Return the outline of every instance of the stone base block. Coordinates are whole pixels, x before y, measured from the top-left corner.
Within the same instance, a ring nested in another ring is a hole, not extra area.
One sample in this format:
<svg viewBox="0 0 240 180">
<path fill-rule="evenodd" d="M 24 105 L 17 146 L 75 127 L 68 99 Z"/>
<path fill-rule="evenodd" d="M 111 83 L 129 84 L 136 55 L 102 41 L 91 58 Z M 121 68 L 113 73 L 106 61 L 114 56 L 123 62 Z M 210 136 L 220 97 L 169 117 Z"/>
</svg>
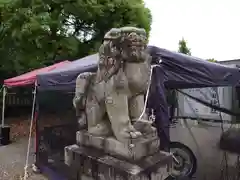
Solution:
<svg viewBox="0 0 240 180">
<path fill-rule="evenodd" d="M 134 163 L 111 156 L 98 149 L 88 147 L 72 145 L 72 146 L 65 147 L 65 162 L 71 170 L 72 179 L 77 180 L 87 176 L 89 179 L 97 180 L 133 180 L 165 180 L 169 176 L 168 169 L 168 165 L 170 165 L 172 161 L 172 157 L 169 153 L 163 152 L 158 152 L 153 155 L 144 158 L 138 162 Z"/>
<path fill-rule="evenodd" d="M 76 145 L 66 146 L 64 149 L 64 161 L 66 165 L 70 166 L 73 162 L 74 158 L 74 154 L 73 152 L 79 148 L 79 146 L 75 144 Z"/>
<path fill-rule="evenodd" d="M 113 137 L 103 137 L 95 136 L 89 133 L 85 130 L 81 130 L 83 131 L 78 131 L 76 135 L 76 139 L 77 145 L 82 146 L 88 146 L 103 150 L 106 153 L 108 153 L 115 157 L 128 159 L 130 161 L 137 161 L 158 151 L 160 143 L 160 142 L 159 138 L 155 135 L 149 135 L 140 139 L 133 141 L 129 143 L 122 143 L 118 141 Z"/>
</svg>

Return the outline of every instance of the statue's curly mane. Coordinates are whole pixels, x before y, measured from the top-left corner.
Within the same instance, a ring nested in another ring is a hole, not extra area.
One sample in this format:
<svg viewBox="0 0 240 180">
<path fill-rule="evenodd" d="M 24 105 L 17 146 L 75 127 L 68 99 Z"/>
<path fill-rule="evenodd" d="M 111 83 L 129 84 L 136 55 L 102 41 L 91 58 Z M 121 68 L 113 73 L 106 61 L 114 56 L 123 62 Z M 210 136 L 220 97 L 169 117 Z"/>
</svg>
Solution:
<svg viewBox="0 0 240 180">
<path fill-rule="evenodd" d="M 142 53 L 142 51 L 146 46 L 146 35 L 145 31 L 141 29 L 137 29 L 130 27 L 126 27 L 124 28 L 116 29 L 112 29 L 105 35 L 103 44 L 100 46 L 99 51 L 99 56 L 98 73 L 101 73 L 98 77 L 98 82 L 102 81 L 106 81 L 108 80 L 122 68 L 124 67 L 124 63 L 127 62 L 133 62 L 142 61 L 143 58 L 138 54 L 136 53 Z"/>
</svg>

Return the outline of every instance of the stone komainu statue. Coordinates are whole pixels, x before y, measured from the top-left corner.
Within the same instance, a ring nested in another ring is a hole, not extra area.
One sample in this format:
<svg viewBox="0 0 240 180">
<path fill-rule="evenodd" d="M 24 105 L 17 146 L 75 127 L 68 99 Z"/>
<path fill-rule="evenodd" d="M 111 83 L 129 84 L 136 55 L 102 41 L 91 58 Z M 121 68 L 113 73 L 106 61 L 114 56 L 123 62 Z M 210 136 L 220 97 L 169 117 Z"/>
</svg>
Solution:
<svg viewBox="0 0 240 180">
<path fill-rule="evenodd" d="M 87 72 L 80 74 L 77 78 L 75 96 L 73 102 L 80 124 L 85 123 L 87 124 L 87 128 L 89 133 L 99 136 L 109 136 L 114 135 L 116 139 L 122 142 L 134 138 L 141 137 L 143 128 L 153 128 L 151 124 L 145 123 L 140 126 L 135 124 L 137 124 L 144 108 L 144 94 L 146 93 L 149 83 L 151 65 L 150 67 L 151 58 L 146 51 L 147 40 L 145 31 L 146 30 L 132 27 L 124 27 L 119 29 L 113 28 L 105 35 L 103 43 L 99 50 L 99 58 L 98 69 L 96 73 Z M 143 118 L 146 119 L 146 115 L 144 114 Z"/>
</svg>

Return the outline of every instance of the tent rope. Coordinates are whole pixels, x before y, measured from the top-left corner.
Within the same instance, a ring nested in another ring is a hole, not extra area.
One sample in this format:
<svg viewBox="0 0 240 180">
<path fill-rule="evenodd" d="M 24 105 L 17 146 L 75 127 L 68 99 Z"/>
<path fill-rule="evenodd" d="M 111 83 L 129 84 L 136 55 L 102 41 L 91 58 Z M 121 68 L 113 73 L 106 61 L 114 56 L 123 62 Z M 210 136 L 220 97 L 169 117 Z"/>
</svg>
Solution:
<svg viewBox="0 0 240 180">
<path fill-rule="evenodd" d="M 142 120 L 142 118 L 144 115 L 146 111 L 148 99 L 150 90 L 151 83 L 152 79 L 153 69 L 156 67 L 160 67 L 160 65 L 156 65 L 158 64 L 154 65 L 151 65 L 150 73 L 149 82 L 146 94 L 146 100 L 145 101 L 143 110 L 141 114 L 138 119 L 139 122 L 139 120 L 143 121 L 145 120 Z"/>
<path fill-rule="evenodd" d="M 24 175 L 23 180 L 26 180 L 28 176 L 28 166 L 29 162 L 30 150 L 31 140 L 32 134 L 33 124 L 35 111 L 36 97 L 37 86 L 35 83 L 35 87 L 33 93 L 33 103 L 32 108 L 31 119 L 29 133 L 28 145 L 27 150 L 26 161 L 24 169 Z"/>
</svg>

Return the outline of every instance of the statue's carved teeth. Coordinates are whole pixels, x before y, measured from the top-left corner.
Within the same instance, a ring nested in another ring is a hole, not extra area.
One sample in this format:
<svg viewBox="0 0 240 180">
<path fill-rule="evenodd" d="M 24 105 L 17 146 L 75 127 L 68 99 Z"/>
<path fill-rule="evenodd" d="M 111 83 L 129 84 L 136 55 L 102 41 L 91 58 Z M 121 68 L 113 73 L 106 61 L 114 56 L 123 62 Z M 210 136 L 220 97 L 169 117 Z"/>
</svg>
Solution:
<svg viewBox="0 0 240 180">
<path fill-rule="evenodd" d="M 143 46 L 141 42 L 132 42 L 131 45 L 134 46 L 139 47 Z"/>
</svg>

